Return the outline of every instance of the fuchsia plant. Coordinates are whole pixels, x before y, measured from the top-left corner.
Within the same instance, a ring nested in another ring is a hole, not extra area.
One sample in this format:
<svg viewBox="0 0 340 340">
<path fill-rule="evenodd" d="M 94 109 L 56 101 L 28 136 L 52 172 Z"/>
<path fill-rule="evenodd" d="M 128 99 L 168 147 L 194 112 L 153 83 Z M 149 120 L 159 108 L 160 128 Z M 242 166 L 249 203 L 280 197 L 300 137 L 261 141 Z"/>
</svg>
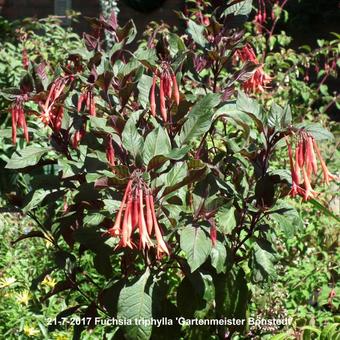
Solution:
<svg viewBox="0 0 340 340">
<path fill-rule="evenodd" d="M 187 27 L 184 35 L 178 35 L 160 25 L 134 52 L 130 47 L 136 32 L 132 21 L 119 28 L 114 15 L 107 19 L 91 19 L 92 33 L 84 35 L 84 48 L 71 51 L 64 64 L 52 70 L 47 63 L 36 63 L 32 60 L 18 90 L 3 90 L 2 94 L 10 101 L 13 137 L 12 143 L 16 144 L 16 128 L 23 128 L 27 144 L 22 147 L 18 144 L 6 168 L 31 173 L 32 180 L 23 191 L 26 212 L 36 222 L 36 229 L 22 238 L 34 237 L 49 238 L 57 262 L 50 272 L 59 272 L 60 281 L 47 295 L 63 294 L 76 299 L 77 304 L 68 311 L 93 320 L 97 315 L 120 319 L 159 318 L 165 315 L 212 319 L 238 318 L 245 319 L 251 302 L 249 285 L 264 281 L 272 276 L 276 253 L 272 241 L 278 227 L 278 211 L 289 224 L 292 208 L 283 200 L 290 194 L 318 204 L 311 177 L 317 172 L 316 155 L 320 161 L 326 183 L 335 178 L 328 171 L 317 144 L 318 140 L 332 138 L 331 134 L 320 126 L 305 122 L 300 126 L 294 126 L 289 105 L 284 107 L 274 104 L 270 110 L 262 106 L 253 97 L 260 92 L 273 91 L 272 78 L 265 73 L 253 49 L 243 36 L 242 26 L 251 9 L 247 7 L 248 1 L 231 1 L 209 15 L 209 20 L 200 21 L 196 12 L 181 16 Z M 248 334 L 247 325 L 215 325 L 198 328 L 182 327 L 178 324 L 171 328 L 137 324 L 113 326 L 109 329 L 125 339 L 162 338 L 168 331 L 172 339 L 201 337 L 208 333 L 218 339 L 230 338 L 234 334 Z M 285 169 L 277 169 L 271 163 L 285 139 L 288 147 L 288 160 L 276 159 L 283 168 L 289 160 L 291 169 L 291 181 Z M 111 33 L 116 43 L 109 51 L 104 51 L 104 31 Z M 85 266 L 93 266 L 97 274 L 91 276 Z M 51 168 L 53 173 L 46 177 L 45 172 Z M 293 155 L 293 140 L 297 146 Z"/>
</svg>

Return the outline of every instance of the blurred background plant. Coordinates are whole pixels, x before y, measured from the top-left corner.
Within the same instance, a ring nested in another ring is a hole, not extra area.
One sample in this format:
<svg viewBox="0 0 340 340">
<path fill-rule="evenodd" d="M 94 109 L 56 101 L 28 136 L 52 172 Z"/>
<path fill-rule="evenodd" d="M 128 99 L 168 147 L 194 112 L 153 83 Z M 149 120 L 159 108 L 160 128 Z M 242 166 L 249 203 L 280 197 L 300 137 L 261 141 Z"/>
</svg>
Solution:
<svg viewBox="0 0 340 340">
<path fill-rule="evenodd" d="M 25 68 L 27 68 L 29 61 L 42 62 L 47 62 L 52 71 L 64 58 L 69 51 L 81 46 L 80 38 L 78 34 L 73 31 L 71 27 L 66 27 L 61 25 L 61 18 L 51 17 L 40 19 L 29 18 L 10 22 L 0 16 L 0 88 L 15 87 L 25 72 Z M 0 110 L 3 112 L 4 108 L 3 98 L 1 96 L 0 101 Z M 70 18 L 77 20 L 77 14 L 72 14 Z M 3 119 L 5 115 L 2 113 L 1 118 Z"/>
<path fill-rule="evenodd" d="M 0 89 L 5 88 L 15 88 L 26 71 L 30 62 L 45 63 L 49 73 L 53 74 L 60 63 L 70 51 L 82 47 L 80 36 L 69 27 L 62 26 L 61 18 L 51 17 L 40 19 L 29 18 L 10 22 L 0 16 Z M 18 190 L 18 188 L 15 184 L 19 179 L 23 182 L 23 178 L 13 171 L 5 168 L 5 163 L 11 156 L 15 149 L 11 144 L 6 143 L 5 139 L 0 137 L 0 194 L 8 194 L 9 200 L 12 196 L 9 194 Z M 11 119 L 8 110 L 8 102 L 5 101 L 3 96 L 0 96 L 0 128 L 4 131 L 9 131 L 11 124 Z M 69 18 L 76 21 L 78 13 L 71 13 Z"/>
<path fill-rule="evenodd" d="M 290 13 L 276 4 L 272 9 L 270 18 L 260 26 L 257 22 L 247 23 L 246 27 L 249 36 L 249 40 L 254 47 L 259 60 L 265 65 L 265 70 L 274 78 L 271 85 L 272 90 L 264 95 L 269 105 L 273 102 L 284 104 L 288 102 L 291 106 L 293 115 L 302 120 L 306 118 L 325 122 L 329 119 L 339 122 L 340 97 L 338 92 L 339 84 L 338 76 L 339 72 L 340 34 L 333 32 L 329 32 L 327 39 L 319 39 L 314 35 L 313 48 L 307 44 L 297 47 L 293 37 L 288 35 L 281 23 L 289 23 Z M 281 30 L 275 29 L 280 26 Z"/>
</svg>

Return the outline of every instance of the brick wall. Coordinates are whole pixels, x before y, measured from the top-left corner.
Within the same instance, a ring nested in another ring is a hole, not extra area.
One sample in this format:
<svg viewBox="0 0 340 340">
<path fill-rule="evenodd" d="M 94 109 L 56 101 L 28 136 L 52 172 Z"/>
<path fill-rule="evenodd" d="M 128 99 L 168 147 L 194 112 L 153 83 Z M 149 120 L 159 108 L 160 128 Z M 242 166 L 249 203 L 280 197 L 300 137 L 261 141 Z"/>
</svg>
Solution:
<svg viewBox="0 0 340 340">
<path fill-rule="evenodd" d="M 4 2 L 1 15 L 9 19 L 16 19 L 35 16 L 40 17 L 44 17 L 51 13 L 53 13 L 54 9 L 53 5 L 53 1 L 37 0 L 4 0 Z"/>
<path fill-rule="evenodd" d="M 150 13 L 141 13 L 129 7 L 122 1 L 117 0 L 120 9 L 119 20 L 120 24 L 122 25 L 130 19 L 134 20 L 138 30 L 141 34 L 149 21 L 163 21 L 171 25 L 178 25 L 178 20 L 173 10 L 180 10 L 183 8 L 184 0 L 166 0 L 162 7 Z M 6 18 L 14 20 L 15 19 L 21 19 L 25 17 L 36 17 L 40 18 L 55 14 L 54 13 L 54 0 L 0 0 L 0 14 Z M 83 16 L 95 17 L 99 17 L 100 9 L 99 0 L 71 0 L 73 10 L 81 12 Z M 75 29 L 79 32 L 87 31 L 89 27 L 85 21 L 81 19 L 80 23 L 75 25 Z"/>
<path fill-rule="evenodd" d="M 172 26 L 178 26 L 179 24 L 178 18 L 174 12 L 176 10 L 183 10 L 184 0 L 167 0 L 161 7 L 149 13 L 141 13 L 129 7 L 122 1 L 118 1 L 119 5 L 120 12 L 118 17 L 120 25 L 125 22 L 132 18 L 136 24 L 139 35 L 143 32 L 147 24 L 151 21 L 156 21 L 158 22 L 163 21 L 168 24 Z"/>
</svg>

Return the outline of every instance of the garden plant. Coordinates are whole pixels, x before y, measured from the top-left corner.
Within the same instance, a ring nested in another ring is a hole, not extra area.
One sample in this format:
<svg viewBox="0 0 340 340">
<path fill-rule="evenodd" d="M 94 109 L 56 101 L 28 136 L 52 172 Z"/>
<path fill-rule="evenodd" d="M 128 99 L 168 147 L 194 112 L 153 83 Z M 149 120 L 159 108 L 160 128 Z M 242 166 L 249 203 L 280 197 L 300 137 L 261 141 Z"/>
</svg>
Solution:
<svg viewBox="0 0 340 340">
<path fill-rule="evenodd" d="M 269 29 L 267 41 L 256 35 L 264 26 L 265 7 L 259 7 L 253 26 L 246 22 L 253 8 L 250 0 L 233 0 L 212 11 L 208 2 L 198 2 L 179 15 L 186 32 L 182 34 L 164 24 L 151 24 L 139 44 L 135 43 L 136 29 L 132 20 L 120 28 L 114 13 L 108 18 L 90 19 L 92 32 L 84 34 L 82 43 L 73 35 L 75 46 L 59 56 L 36 56 L 24 50 L 20 56 L 22 76 L 15 87 L 1 88 L 0 93 L 7 108 L 0 135 L 6 169 L 17 173 L 15 186 L 4 195 L 15 211 L 25 217 L 29 227 L 13 241 L 14 246 L 43 240 L 31 254 L 33 266 L 42 254 L 50 259 L 32 279 L 31 291 L 39 291 L 33 307 L 49 306 L 49 319 L 39 321 L 42 338 L 50 339 L 57 330 L 71 330 L 73 338 L 136 339 L 258 339 L 276 335 L 276 339 L 306 339 L 335 337 L 339 325 L 333 317 L 339 305 L 339 293 L 336 284 L 336 236 L 332 235 L 327 260 L 330 267 L 316 273 L 311 260 L 310 281 L 296 272 L 285 272 L 292 287 L 304 280 L 314 288 L 314 281 L 322 285 L 321 295 L 327 310 L 321 317 L 320 328 L 298 323 L 281 308 L 264 316 L 272 320 L 286 320 L 286 324 L 271 324 L 262 330 L 249 320 L 260 320 L 258 297 L 271 294 L 271 285 L 280 290 L 280 281 L 273 280 L 282 269 L 281 257 L 307 257 L 304 242 L 315 237 L 313 216 L 309 228 L 303 220 L 311 207 L 331 225 L 339 222 L 337 214 L 326 205 L 327 189 L 338 182 L 338 175 L 326 161 L 324 145 L 334 144 L 334 135 L 314 118 L 338 105 L 338 95 L 332 93 L 325 84 L 328 78 L 336 75 L 339 49 L 338 35 L 332 42 L 323 42 L 316 52 L 307 51 L 303 54 L 285 50 L 288 43 L 285 34 L 276 35 Z M 313 84 L 318 83 L 317 87 L 309 86 L 304 62 L 319 68 Z M 284 4 L 279 2 L 273 8 L 273 25 L 281 17 Z M 114 43 L 108 49 L 104 39 L 109 35 Z M 304 239 L 299 242 L 293 239 L 297 232 Z M 310 297 L 295 296 L 301 303 Z M 323 73 L 320 67 L 324 62 L 329 66 Z M 308 90 L 304 96 L 301 90 L 302 83 Z M 53 303 L 64 307 L 56 311 Z M 15 337 L 10 330 L 5 334 Z M 22 31 L 21 40 L 27 37 Z"/>
</svg>

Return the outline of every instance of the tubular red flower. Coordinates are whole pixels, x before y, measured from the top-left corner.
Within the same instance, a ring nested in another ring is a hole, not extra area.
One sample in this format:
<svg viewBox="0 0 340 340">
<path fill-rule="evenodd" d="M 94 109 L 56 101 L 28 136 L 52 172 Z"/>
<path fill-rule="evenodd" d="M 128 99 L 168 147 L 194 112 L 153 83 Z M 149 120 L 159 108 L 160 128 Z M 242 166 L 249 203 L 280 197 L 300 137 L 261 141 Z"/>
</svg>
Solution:
<svg viewBox="0 0 340 340">
<path fill-rule="evenodd" d="M 156 216 L 155 211 L 153 196 L 151 194 L 150 197 L 150 205 L 153 221 L 155 234 L 157 242 L 157 258 L 160 259 L 165 252 L 168 255 L 170 255 L 170 253 L 166 244 L 163 238 L 162 233 L 158 224 Z"/>
<path fill-rule="evenodd" d="M 144 215 L 143 206 L 143 191 L 140 187 L 139 192 L 139 224 L 138 222 L 140 237 L 139 247 L 140 249 L 144 249 L 149 246 L 153 244 L 152 243 L 151 239 L 149 237 L 147 230 L 146 223 Z"/>
<path fill-rule="evenodd" d="M 107 142 L 106 151 L 106 156 L 108 161 L 110 165 L 111 166 L 115 166 L 115 152 L 112 143 L 112 136 L 110 135 Z"/>
<path fill-rule="evenodd" d="M 313 138 L 313 145 L 316 152 L 320 161 L 323 173 L 323 177 L 324 181 L 327 185 L 329 185 L 331 180 L 336 180 L 340 179 L 336 176 L 330 173 L 323 159 L 320 151 L 315 140 Z"/>
<path fill-rule="evenodd" d="M 29 142 L 29 138 L 28 129 L 25 117 L 25 114 L 21 98 L 19 98 L 12 104 L 11 108 L 12 124 L 12 140 L 13 144 L 16 144 L 17 131 L 17 127 L 22 128 L 23 128 L 25 138 L 28 144 Z"/>
<path fill-rule="evenodd" d="M 129 180 L 129 181 L 125 190 L 125 191 L 119 210 L 113 227 L 108 230 L 108 233 L 112 236 L 118 236 L 120 235 L 120 231 L 122 216 L 125 206 L 127 198 L 130 193 L 131 190 L 132 180 Z"/>
<path fill-rule="evenodd" d="M 240 58 L 243 63 L 249 61 L 259 66 L 253 73 L 251 77 L 246 81 L 242 85 L 245 92 L 264 92 L 267 85 L 271 80 L 271 77 L 266 74 L 263 70 L 263 66 L 259 62 L 256 57 L 255 53 L 252 47 L 248 43 L 240 50 L 236 50 L 236 55 Z"/>
<path fill-rule="evenodd" d="M 297 146 L 298 152 L 298 164 L 301 169 L 304 165 L 304 143 L 302 139 Z"/>
<path fill-rule="evenodd" d="M 179 90 L 177 82 L 176 75 L 174 74 L 173 73 L 172 78 L 174 98 L 177 106 L 178 104 L 179 106 L 180 99 Z"/>
<path fill-rule="evenodd" d="M 156 116 L 156 105 L 155 98 L 156 80 L 156 74 L 154 74 L 153 79 L 151 90 L 150 99 L 150 104 L 151 114 L 154 116 Z"/>
<path fill-rule="evenodd" d="M 64 113 L 64 109 L 62 105 L 57 105 L 53 107 L 51 111 L 50 121 L 50 125 L 54 132 L 59 132 L 61 128 L 62 124 L 62 121 Z"/>
<path fill-rule="evenodd" d="M 43 104 L 41 103 L 39 104 L 41 109 L 42 109 L 41 118 L 43 122 L 47 125 L 50 123 L 51 118 L 52 114 L 51 112 L 54 105 L 61 95 L 67 83 L 71 78 L 69 77 L 59 77 L 53 82 L 49 91 L 49 93 L 46 100 Z"/>
<path fill-rule="evenodd" d="M 151 194 L 149 193 L 147 193 L 145 198 L 146 204 L 146 221 L 148 233 L 150 235 L 152 234 L 153 226 L 153 220 L 152 216 L 150 200 Z"/>
<path fill-rule="evenodd" d="M 96 116 L 95 98 L 93 92 L 93 91 L 91 86 L 87 86 L 84 92 L 79 96 L 77 106 L 77 110 L 79 113 L 82 109 L 84 103 L 85 103 L 86 109 L 89 112 L 90 116 Z"/>
<path fill-rule="evenodd" d="M 75 149 L 77 149 L 80 142 L 83 138 L 85 135 L 86 131 L 84 125 L 80 130 L 76 130 L 73 135 L 72 143 L 72 147 Z"/>
<path fill-rule="evenodd" d="M 138 173 L 137 177 L 132 174 L 132 178 L 127 185 L 123 199 L 118 212 L 114 226 L 108 230 L 106 234 L 113 236 L 120 236 L 120 241 L 116 247 L 136 247 L 132 241 L 132 236 L 134 231 L 138 226 L 139 240 L 139 248 L 144 250 L 155 246 L 150 237 L 153 232 L 157 242 L 157 259 L 161 258 L 163 254 L 170 254 L 169 250 L 163 238 L 161 230 L 157 222 L 153 198 L 152 194 L 150 190 L 143 181 Z M 144 204 L 144 197 L 145 199 L 145 207 Z M 124 218 L 122 219 L 123 214 L 124 214 Z"/>
<path fill-rule="evenodd" d="M 170 99 L 172 95 L 172 86 L 173 86 L 171 77 L 170 76 L 168 70 L 167 71 L 163 76 L 163 84 L 165 97 L 169 98 Z"/>
<path fill-rule="evenodd" d="M 96 116 L 96 114 L 95 101 L 93 92 L 90 92 L 90 103 L 89 112 L 91 116 Z"/>
<path fill-rule="evenodd" d="M 156 70 L 153 75 L 152 85 L 150 91 L 150 110 L 152 115 L 156 117 L 156 109 L 155 92 L 157 80 L 157 76 L 160 78 L 159 87 L 160 109 L 161 116 L 163 121 L 166 122 L 168 121 L 167 105 L 167 100 L 174 100 L 178 106 L 180 99 L 179 90 L 177 82 L 176 77 L 169 63 L 163 60 L 160 67 L 160 70 Z"/>
<path fill-rule="evenodd" d="M 85 93 L 86 101 L 86 107 L 89 112 L 89 109 L 91 105 L 91 95 L 90 91 L 88 91 Z"/>
<path fill-rule="evenodd" d="M 11 108 L 12 122 L 12 140 L 13 144 L 16 144 L 17 130 L 18 112 L 17 107 L 14 103 Z"/>
<path fill-rule="evenodd" d="M 80 94 L 79 99 L 78 97 L 77 109 L 78 114 L 80 111 L 81 111 L 83 103 L 85 99 L 85 95 L 84 94 Z"/>
<path fill-rule="evenodd" d="M 317 197 L 318 193 L 312 189 L 309 178 L 308 179 L 307 173 L 305 168 L 303 166 L 302 171 L 304 180 L 304 184 L 305 188 L 304 189 L 304 193 L 303 197 L 305 201 L 311 198 Z"/>
<path fill-rule="evenodd" d="M 139 216 L 139 208 L 138 210 L 139 202 L 139 197 L 137 193 L 136 193 L 134 198 L 133 201 L 133 209 L 132 222 L 132 226 L 133 230 L 138 226 Z"/>
<path fill-rule="evenodd" d="M 212 225 L 211 223 L 210 232 L 210 237 L 212 244 L 213 248 L 214 247 L 216 246 L 217 238 L 217 231 L 215 223 L 213 223 Z"/>
<path fill-rule="evenodd" d="M 166 122 L 167 122 L 167 115 L 165 99 L 164 88 L 164 80 L 162 75 L 161 74 L 160 81 L 160 109 L 163 121 Z"/>
<path fill-rule="evenodd" d="M 295 167 L 294 167 L 297 180 L 297 183 L 300 183 L 300 174 L 301 168 L 299 166 L 299 161 L 298 163 L 299 155 L 299 151 L 298 147 L 296 147 L 295 152 Z"/>
<path fill-rule="evenodd" d="M 292 182 L 292 188 L 290 192 L 290 195 L 293 197 L 300 193 L 299 180 L 299 176 L 297 170 L 297 169 L 294 165 L 292 150 L 290 143 L 289 143 L 287 137 L 286 139 L 286 143 L 288 148 L 288 152 L 290 165 Z M 298 163 L 295 164 L 298 165 Z"/>
<path fill-rule="evenodd" d="M 310 146 L 308 147 L 310 147 L 311 157 L 312 169 L 315 176 L 317 173 L 317 162 L 314 150 L 313 143 L 314 138 L 310 136 L 308 141 Z"/>
<path fill-rule="evenodd" d="M 119 246 L 133 248 L 132 244 L 131 243 L 131 235 L 132 231 L 131 220 L 132 207 L 132 203 L 131 194 L 128 199 L 127 205 L 125 211 L 123 222 L 121 230 L 121 242 L 120 240 Z"/>
<path fill-rule="evenodd" d="M 307 175 L 310 179 L 313 171 L 314 174 L 318 173 L 317 172 L 317 167 L 316 160 L 313 147 L 312 137 L 308 136 L 305 139 L 305 160 Z"/>
</svg>

